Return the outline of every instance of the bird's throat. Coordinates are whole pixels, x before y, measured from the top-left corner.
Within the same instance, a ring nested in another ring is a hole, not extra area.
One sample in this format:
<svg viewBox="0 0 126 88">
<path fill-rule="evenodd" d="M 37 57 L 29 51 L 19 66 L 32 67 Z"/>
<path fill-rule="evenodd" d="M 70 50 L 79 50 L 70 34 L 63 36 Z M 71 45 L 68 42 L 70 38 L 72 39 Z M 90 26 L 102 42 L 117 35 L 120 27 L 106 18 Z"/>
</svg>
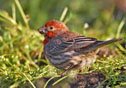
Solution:
<svg viewBox="0 0 126 88">
<path fill-rule="evenodd" d="M 44 35 L 45 37 L 45 38 L 43 42 L 44 45 L 48 43 L 52 38 L 56 37 L 56 34 L 53 32 L 48 32 Z"/>
<path fill-rule="evenodd" d="M 47 39 L 46 37 L 43 42 L 44 45 L 46 45 L 49 41 L 48 37 Z"/>
<path fill-rule="evenodd" d="M 47 31 L 46 36 L 50 38 L 56 37 L 56 33 L 51 31 L 49 32 L 48 33 Z"/>
</svg>

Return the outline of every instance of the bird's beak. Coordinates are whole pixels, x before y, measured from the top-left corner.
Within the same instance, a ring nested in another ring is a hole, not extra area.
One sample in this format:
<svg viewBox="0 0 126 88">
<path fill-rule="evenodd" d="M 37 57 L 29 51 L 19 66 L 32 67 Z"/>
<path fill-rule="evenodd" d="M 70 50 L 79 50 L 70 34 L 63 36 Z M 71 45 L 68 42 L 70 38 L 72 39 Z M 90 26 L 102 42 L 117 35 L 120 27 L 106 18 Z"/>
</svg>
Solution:
<svg viewBox="0 0 126 88">
<path fill-rule="evenodd" d="M 46 29 L 47 29 L 44 25 L 42 28 L 41 26 L 38 30 L 41 34 L 45 34 L 46 33 Z"/>
</svg>

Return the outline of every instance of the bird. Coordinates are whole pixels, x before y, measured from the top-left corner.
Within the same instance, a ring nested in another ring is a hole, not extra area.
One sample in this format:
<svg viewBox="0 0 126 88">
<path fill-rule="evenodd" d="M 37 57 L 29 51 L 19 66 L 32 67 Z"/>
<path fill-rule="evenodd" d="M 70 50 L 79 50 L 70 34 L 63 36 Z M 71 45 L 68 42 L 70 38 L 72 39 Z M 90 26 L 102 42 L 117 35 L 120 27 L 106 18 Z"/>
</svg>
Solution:
<svg viewBox="0 0 126 88">
<path fill-rule="evenodd" d="M 67 71 L 74 69 L 78 69 L 81 70 L 95 62 L 97 57 L 96 52 L 98 49 L 99 48 L 109 44 L 112 43 L 122 40 L 120 39 L 113 39 L 105 41 L 99 40 L 98 40 L 95 38 L 90 37 L 86 37 L 78 33 L 77 33 L 70 31 L 68 27 L 62 22 L 55 20 L 49 20 L 45 25 L 39 28 L 39 32 L 43 35 L 44 35 L 44 42 L 43 40 L 44 50 L 43 54 L 49 61 L 49 62 L 57 68 L 65 71 L 60 75 L 65 75 Z"/>
</svg>

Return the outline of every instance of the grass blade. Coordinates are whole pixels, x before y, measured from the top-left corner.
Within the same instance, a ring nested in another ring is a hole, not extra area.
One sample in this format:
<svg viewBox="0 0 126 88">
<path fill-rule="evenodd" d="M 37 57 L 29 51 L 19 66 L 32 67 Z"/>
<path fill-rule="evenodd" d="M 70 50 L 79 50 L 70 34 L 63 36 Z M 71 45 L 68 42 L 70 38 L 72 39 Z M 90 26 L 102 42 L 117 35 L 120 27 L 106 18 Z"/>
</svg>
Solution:
<svg viewBox="0 0 126 88">
<path fill-rule="evenodd" d="M 27 77 L 25 73 L 23 74 L 32 86 L 33 88 L 37 88 L 35 86 L 28 77 Z"/>
<path fill-rule="evenodd" d="M 15 20 L 16 23 L 16 11 L 15 4 L 12 4 L 12 14 L 13 20 Z"/>
<path fill-rule="evenodd" d="M 55 85 L 64 79 L 68 77 L 69 76 L 65 76 L 61 78 L 52 84 L 54 86 Z"/>
<path fill-rule="evenodd" d="M 122 20 L 118 27 L 116 37 L 117 38 L 121 37 L 120 36 L 121 30 L 125 23 L 125 18 L 123 19 Z"/>
<path fill-rule="evenodd" d="M 28 21 L 22 8 L 18 0 L 15 0 L 16 5 L 23 19 L 26 26 L 27 27 L 29 28 Z"/>
<path fill-rule="evenodd" d="M 55 78 L 55 76 L 53 77 L 51 77 L 46 83 L 43 88 L 46 88 L 48 84 L 51 80 Z"/>
<path fill-rule="evenodd" d="M 65 7 L 60 18 L 60 21 L 63 21 L 67 13 L 68 9 L 68 7 Z"/>
</svg>

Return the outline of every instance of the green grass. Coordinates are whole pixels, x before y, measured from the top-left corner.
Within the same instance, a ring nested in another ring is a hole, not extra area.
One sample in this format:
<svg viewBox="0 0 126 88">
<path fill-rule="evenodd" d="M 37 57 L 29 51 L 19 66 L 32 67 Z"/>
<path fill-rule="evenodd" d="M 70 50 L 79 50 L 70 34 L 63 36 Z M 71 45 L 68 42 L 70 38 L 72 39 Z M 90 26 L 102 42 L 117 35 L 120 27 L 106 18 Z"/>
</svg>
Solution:
<svg viewBox="0 0 126 88">
<path fill-rule="evenodd" d="M 0 11 L 0 88 L 6 88 L 11 87 L 9 88 L 22 87 L 31 87 L 35 88 L 34 82 L 35 84 L 36 80 L 42 77 L 51 77 L 47 82 L 44 87 L 45 88 L 50 80 L 55 79 L 53 78 L 59 77 L 59 75 L 62 71 L 54 67 L 46 60 L 41 59 L 41 54 L 43 50 L 43 47 L 42 42 L 44 38 L 37 30 L 34 30 L 30 27 L 29 22 L 29 18 L 27 18 L 18 0 L 14 0 L 15 3 L 13 3 L 12 8 L 12 12 L 10 15 L 7 11 L 3 10 Z M 115 56 L 104 57 L 99 60 L 99 58 L 92 66 L 93 69 L 90 71 L 99 71 L 103 72 L 107 79 L 106 81 L 105 79 L 104 83 L 107 81 L 107 85 L 112 85 L 112 87 L 117 87 L 126 86 L 126 82 L 123 81 L 123 79 L 126 79 L 126 74 L 120 75 L 120 71 L 115 71 L 116 69 L 120 69 L 123 65 L 125 69 L 126 67 L 126 51 L 119 43 L 114 44 L 118 47 L 114 48 L 116 47 L 113 44 L 108 47 L 115 50 L 119 53 Z M 125 24 L 125 19 L 124 17 L 121 21 L 119 20 L 116 21 L 114 18 L 109 18 L 113 15 L 113 10 L 111 10 L 111 14 L 105 10 L 101 14 L 100 18 L 96 19 L 96 20 L 92 25 L 92 27 L 87 28 L 83 27 L 78 30 L 76 28 L 71 31 L 80 32 L 87 36 L 96 37 L 96 38 L 104 40 L 114 38 L 122 38 L 120 37 L 126 38 L 126 32 L 124 24 Z M 71 22 L 71 17 L 75 17 L 76 16 L 72 13 L 71 12 L 68 16 L 66 12 L 70 10 L 66 7 L 62 13 L 58 18 L 60 18 L 60 21 L 64 21 L 66 24 Z M 65 78 L 69 77 L 69 75 L 73 73 L 69 72 L 68 72 L 66 77 L 60 79 L 53 84 L 53 85 L 57 85 L 60 81 L 65 79 Z M 17 20 L 17 15 L 16 11 L 19 11 L 20 15 L 20 16 L 23 21 Z M 39 66 L 40 61 L 41 62 L 48 64 L 47 65 Z M 121 81 L 119 85 L 115 85 L 117 81 Z M 81 73 L 88 73 L 88 71 L 84 71 Z M 120 51 L 120 50 L 124 52 L 124 54 Z M 105 21 L 105 25 L 103 24 Z"/>
</svg>

